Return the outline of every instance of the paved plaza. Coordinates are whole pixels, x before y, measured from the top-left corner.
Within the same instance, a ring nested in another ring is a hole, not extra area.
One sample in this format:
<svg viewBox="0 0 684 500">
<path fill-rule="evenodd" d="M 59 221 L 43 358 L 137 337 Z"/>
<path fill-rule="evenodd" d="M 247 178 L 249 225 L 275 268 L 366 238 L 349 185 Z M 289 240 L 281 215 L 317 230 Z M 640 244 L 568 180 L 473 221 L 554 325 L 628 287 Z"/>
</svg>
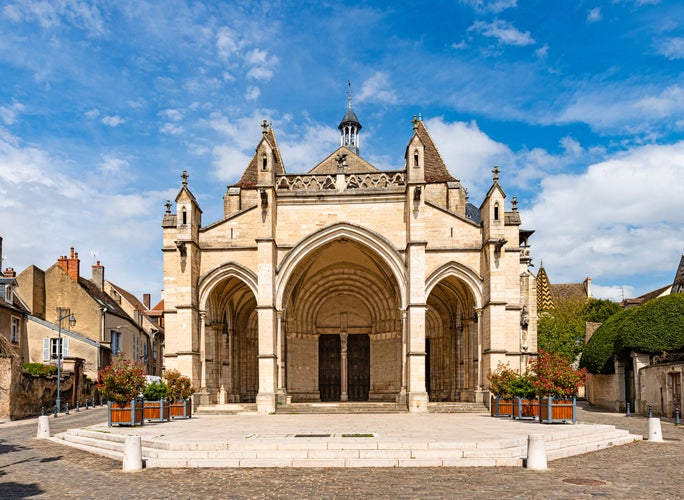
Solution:
<svg viewBox="0 0 684 500">
<path fill-rule="evenodd" d="M 424 468 L 275 468 L 247 469 L 218 468 L 196 469 L 148 469 L 133 473 L 122 472 L 120 462 L 71 448 L 46 440 L 36 440 L 37 418 L 24 421 L 0 423 L 0 498 L 335 498 L 581 498 L 598 497 L 621 498 L 684 498 L 684 429 L 664 420 L 662 424 L 664 443 L 639 442 L 549 462 L 548 470 L 539 472 L 517 467 L 471 468 L 428 467 Z M 584 405 L 577 414 L 580 423 L 609 424 L 642 436 L 648 432 L 646 418 L 592 411 Z M 68 429 L 101 424 L 106 418 L 106 409 L 99 408 L 50 419 L 52 434 Z M 387 426 L 382 432 L 408 433 L 423 416 L 408 414 L 384 419 Z M 183 421 L 146 426 L 146 432 L 167 433 L 169 439 L 190 439 L 182 433 Z M 480 416 L 501 429 L 502 433 L 511 431 L 513 422 Z M 291 425 L 293 433 L 301 431 L 295 424 L 278 424 L 279 433 Z M 288 422 L 298 417 L 306 424 L 313 416 L 291 415 Z M 191 425 L 196 426 L 207 419 L 196 418 Z M 460 416 L 454 415 L 455 423 Z"/>
</svg>

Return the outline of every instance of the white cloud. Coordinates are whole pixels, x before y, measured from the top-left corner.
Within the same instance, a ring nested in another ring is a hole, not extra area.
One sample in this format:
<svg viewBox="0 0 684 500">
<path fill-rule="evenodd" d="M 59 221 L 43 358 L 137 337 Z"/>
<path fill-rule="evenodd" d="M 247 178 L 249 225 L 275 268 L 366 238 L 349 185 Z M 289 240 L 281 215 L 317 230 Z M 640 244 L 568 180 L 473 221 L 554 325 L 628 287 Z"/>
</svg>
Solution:
<svg viewBox="0 0 684 500">
<path fill-rule="evenodd" d="M 255 80 L 266 81 L 272 79 L 274 73 L 270 68 L 264 67 L 252 67 L 247 73 L 247 78 L 251 80 Z"/>
<path fill-rule="evenodd" d="M 38 0 L 23 0 L 8 4 L 3 9 L 3 14 L 13 22 L 25 21 L 36 21 L 43 29 L 52 28 L 64 24 L 86 30 L 92 35 L 98 35 L 104 33 L 104 22 L 97 7 L 81 0 L 62 0 L 50 2 Z"/>
<path fill-rule="evenodd" d="M 531 210 L 522 213 L 525 226 L 536 229 L 533 252 L 554 270 L 557 282 L 577 280 L 581 276 L 589 275 L 600 283 L 607 276 L 626 276 L 670 270 L 673 261 L 678 260 L 684 248 L 684 219 L 680 216 L 684 211 L 684 141 L 671 145 L 653 145 L 634 148 L 590 166 L 585 172 L 575 175 L 552 175 L 543 180 L 541 190 Z"/>
<path fill-rule="evenodd" d="M 96 119 L 100 114 L 99 110 L 95 109 L 91 109 L 85 113 L 86 118 L 91 119 Z"/>
<path fill-rule="evenodd" d="M 246 89 L 245 94 L 245 99 L 249 101 L 253 101 L 257 99 L 260 96 L 261 92 L 259 88 L 255 86 L 250 86 Z"/>
<path fill-rule="evenodd" d="M 6 125 L 10 125 L 14 124 L 18 114 L 24 111 L 25 108 L 23 104 L 17 102 L 13 102 L 9 107 L 4 106 L 0 106 L 0 118 Z"/>
<path fill-rule="evenodd" d="M 684 59 L 684 37 L 672 37 L 664 40 L 660 46 L 658 52 L 670 60 L 675 60 Z"/>
<path fill-rule="evenodd" d="M 162 110 L 159 114 L 164 117 L 174 122 L 177 122 L 183 119 L 184 115 L 182 111 L 177 109 L 164 109 L 166 110 Z"/>
<path fill-rule="evenodd" d="M 102 173 L 109 176 L 116 176 L 120 175 L 124 173 L 128 170 L 130 166 L 129 162 L 125 159 L 119 158 L 113 155 L 104 155 L 101 162 L 98 166 L 98 170 Z"/>
<path fill-rule="evenodd" d="M 182 135 L 185 131 L 184 127 L 177 125 L 173 123 L 164 123 L 160 128 L 160 132 L 170 135 Z"/>
<path fill-rule="evenodd" d="M 230 59 L 233 55 L 237 53 L 239 49 L 238 39 L 237 33 L 228 27 L 225 26 L 218 29 L 216 36 L 216 45 L 218 54 L 221 59 L 226 60 Z"/>
<path fill-rule="evenodd" d="M 476 21 L 472 26 L 468 28 L 468 31 L 474 31 L 479 33 L 486 37 L 495 38 L 500 45 L 526 46 L 536 43 L 529 31 L 523 32 L 517 29 L 509 22 L 497 19 L 490 23 L 482 21 Z"/>
<path fill-rule="evenodd" d="M 110 127 L 116 127 L 122 124 L 126 121 L 124 119 L 117 115 L 112 115 L 110 116 L 104 116 L 101 121 L 104 125 L 106 125 Z"/>
<path fill-rule="evenodd" d="M 492 176 L 490 172 L 495 164 L 507 164 L 513 157 L 513 153 L 506 145 L 496 142 L 480 130 L 476 122 L 458 122 L 448 123 L 439 117 L 430 119 L 425 122 L 429 132 L 440 152 L 451 174 L 460 179 L 466 187 L 470 190 L 471 200 L 479 200 L 491 183 Z"/>
<path fill-rule="evenodd" d="M 356 101 L 361 102 L 375 102 L 391 104 L 395 104 L 398 100 L 395 91 L 390 83 L 388 74 L 384 72 L 376 72 L 369 78 L 363 82 L 360 93 L 355 98 Z"/>
<path fill-rule="evenodd" d="M 600 7 L 596 7 L 592 9 L 590 9 L 587 13 L 587 23 L 592 23 L 600 21 L 602 18 L 602 14 L 601 9 Z"/>
<path fill-rule="evenodd" d="M 517 0 L 461 0 L 461 2 L 471 6 L 474 9 L 479 12 L 485 12 L 498 13 L 504 10 L 517 7 Z"/>
<path fill-rule="evenodd" d="M 627 298 L 635 297 L 635 290 L 633 286 L 627 285 L 615 285 L 603 286 L 592 282 L 592 296 L 601 299 L 608 299 L 616 302 L 620 302 Z"/>
</svg>

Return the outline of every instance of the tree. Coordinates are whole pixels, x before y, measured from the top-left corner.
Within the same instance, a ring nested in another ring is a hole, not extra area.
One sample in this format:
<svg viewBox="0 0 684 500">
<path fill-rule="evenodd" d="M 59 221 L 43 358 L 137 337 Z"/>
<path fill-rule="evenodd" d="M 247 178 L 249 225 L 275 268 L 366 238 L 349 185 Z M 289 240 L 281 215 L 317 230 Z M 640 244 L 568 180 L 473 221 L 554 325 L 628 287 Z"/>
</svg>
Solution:
<svg viewBox="0 0 684 500">
<path fill-rule="evenodd" d="M 619 304 L 606 299 L 593 299 L 585 300 L 577 298 L 572 298 L 561 301 L 552 309 L 540 312 L 538 323 L 538 348 L 561 356 L 571 363 L 584 351 L 585 326 L 586 322 L 603 322 L 621 310 Z"/>
</svg>

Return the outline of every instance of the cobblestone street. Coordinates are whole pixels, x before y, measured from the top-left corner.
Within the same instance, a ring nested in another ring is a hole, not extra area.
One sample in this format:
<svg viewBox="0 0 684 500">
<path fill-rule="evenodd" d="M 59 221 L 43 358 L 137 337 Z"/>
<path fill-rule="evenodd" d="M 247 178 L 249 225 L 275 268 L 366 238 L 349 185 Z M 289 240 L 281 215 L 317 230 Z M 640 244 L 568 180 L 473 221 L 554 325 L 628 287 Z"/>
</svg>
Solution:
<svg viewBox="0 0 684 500">
<path fill-rule="evenodd" d="M 684 429 L 663 420 L 664 443 L 641 442 L 550 462 L 548 471 L 536 472 L 521 468 L 434 468 L 294 469 L 152 469 L 134 473 L 123 473 L 119 462 L 35 438 L 37 419 L 22 422 L 0 423 L 0 498 L 318 498 L 583 498 L 598 497 L 621 498 L 684 498 Z M 644 436 L 647 432 L 646 418 L 579 410 L 578 421 L 611 424 Z M 52 434 L 70 427 L 86 426 L 106 419 L 106 410 L 100 408 L 50 419 Z"/>
</svg>

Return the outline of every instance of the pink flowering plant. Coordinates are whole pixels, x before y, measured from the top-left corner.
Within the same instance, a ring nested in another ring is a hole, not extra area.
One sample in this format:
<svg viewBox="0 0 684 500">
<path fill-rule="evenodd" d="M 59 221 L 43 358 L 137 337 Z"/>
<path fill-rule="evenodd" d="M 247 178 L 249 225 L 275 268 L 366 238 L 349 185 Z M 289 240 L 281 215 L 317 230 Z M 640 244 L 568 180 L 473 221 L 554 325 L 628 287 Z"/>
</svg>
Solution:
<svg viewBox="0 0 684 500">
<path fill-rule="evenodd" d="M 100 370 L 98 374 L 98 382 L 97 387 L 99 392 L 106 400 L 121 404 L 129 402 L 138 396 L 146 385 L 145 372 L 143 364 L 119 358 L 116 362 Z"/>
<path fill-rule="evenodd" d="M 584 385 L 587 371 L 585 368 L 578 370 L 574 369 L 564 358 L 559 355 L 550 353 L 540 349 L 537 358 L 530 363 L 530 371 L 533 372 L 532 383 L 538 396 L 550 396 L 558 398 L 565 398 L 575 396 L 579 388 Z"/>
<path fill-rule="evenodd" d="M 169 389 L 169 398 L 173 401 L 178 401 L 187 399 L 194 393 L 194 389 L 192 387 L 191 380 L 186 376 L 182 375 L 179 371 L 173 369 L 165 371 L 163 376 Z"/>
</svg>

